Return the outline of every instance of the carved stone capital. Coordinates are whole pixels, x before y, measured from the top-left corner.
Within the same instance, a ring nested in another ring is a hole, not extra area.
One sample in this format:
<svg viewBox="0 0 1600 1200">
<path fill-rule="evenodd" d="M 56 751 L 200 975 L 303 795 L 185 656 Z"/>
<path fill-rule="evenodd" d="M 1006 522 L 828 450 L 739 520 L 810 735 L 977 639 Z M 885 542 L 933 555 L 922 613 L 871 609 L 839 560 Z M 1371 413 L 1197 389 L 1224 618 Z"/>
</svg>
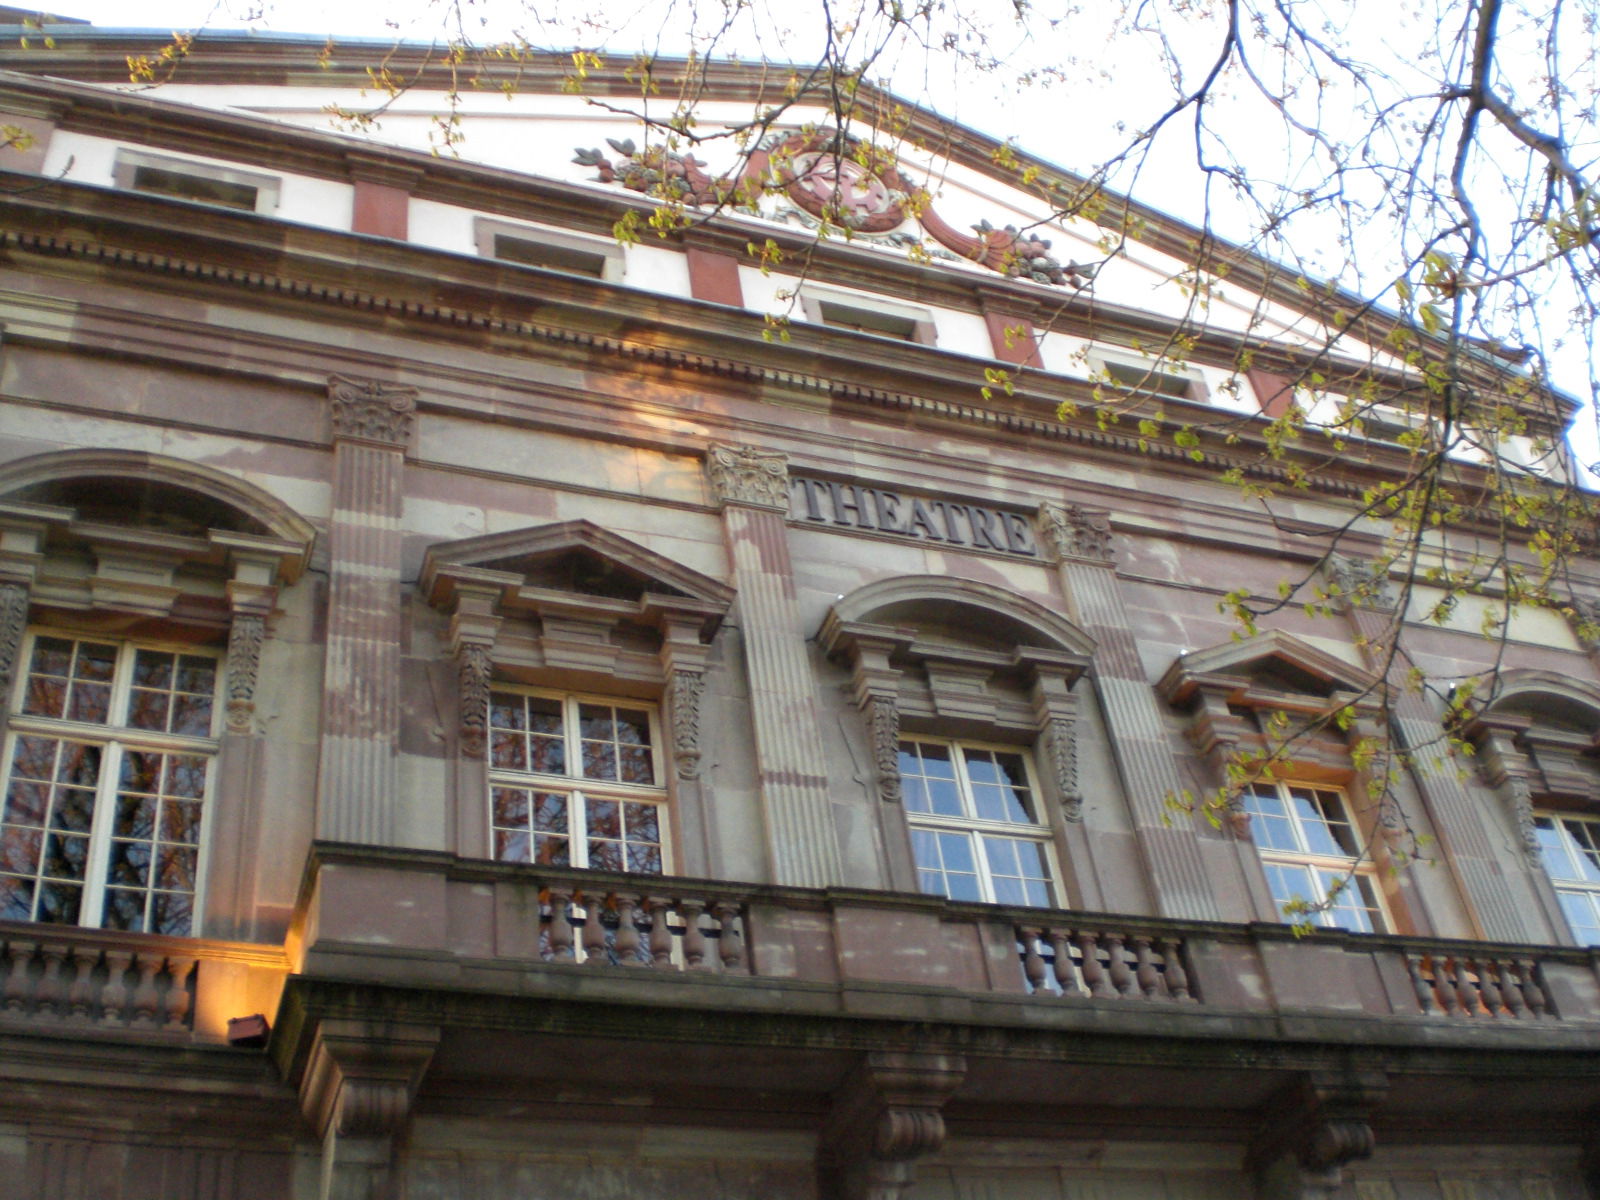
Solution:
<svg viewBox="0 0 1600 1200">
<path fill-rule="evenodd" d="M 414 417 L 418 394 L 417 389 L 373 380 L 331 375 L 328 381 L 334 439 L 359 441 L 405 451 L 410 447 L 414 429 Z"/>
<path fill-rule="evenodd" d="M 261 652 L 265 635 L 265 617 L 252 613 L 236 613 L 230 625 L 227 655 L 227 670 L 226 727 L 229 733 L 247 735 L 254 732 L 255 696 Z"/>
<path fill-rule="evenodd" d="M 669 706 L 671 714 L 676 775 L 682 780 L 693 780 L 699 778 L 702 754 L 700 730 L 700 703 L 704 685 L 704 674 L 697 670 L 677 668 L 671 672 L 669 688 Z"/>
<path fill-rule="evenodd" d="M 819 1145 L 819 1169 L 824 1181 L 823 1193 L 844 1200 L 898 1200 L 915 1182 L 915 1161 L 942 1148 L 946 1131 L 941 1109 L 965 1078 L 965 1060 L 953 1055 L 880 1052 L 869 1054 L 836 1096 Z"/>
<path fill-rule="evenodd" d="M 733 503 L 788 511 L 789 505 L 789 483 L 786 456 L 780 452 L 762 451 L 750 446 L 712 444 L 707 451 L 705 467 L 712 494 L 719 507 Z"/>
<path fill-rule="evenodd" d="M 456 656 L 460 711 L 459 732 L 461 754 L 466 758 L 481 759 L 486 753 L 492 669 L 491 647 L 483 642 L 462 639 L 457 643 Z"/>
<path fill-rule="evenodd" d="M 1041 543 L 1052 557 L 1078 559 L 1108 565 L 1115 563 L 1109 514 L 1101 510 L 1086 509 L 1076 505 L 1060 505 L 1046 501 L 1038 509 L 1037 520 Z"/>
<path fill-rule="evenodd" d="M 1331 598 L 1352 606 L 1383 612 L 1393 612 L 1398 604 L 1398 594 L 1384 567 L 1374 562 L 1334 552 L 1328 555 L 1322 567 L 1326 587 Z"/>
</svg>

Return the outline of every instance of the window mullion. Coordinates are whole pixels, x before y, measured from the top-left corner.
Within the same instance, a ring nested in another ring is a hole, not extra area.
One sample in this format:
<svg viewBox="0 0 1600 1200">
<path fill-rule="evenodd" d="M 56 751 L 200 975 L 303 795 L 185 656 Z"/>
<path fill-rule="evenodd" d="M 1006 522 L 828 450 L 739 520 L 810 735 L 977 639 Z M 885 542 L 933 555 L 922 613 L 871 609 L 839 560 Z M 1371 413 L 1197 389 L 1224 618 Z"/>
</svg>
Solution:
<svg viewBox="0 0 1600 1200">
<path fill-rule="evenodd" d="M 125 747 L 117 741 L 107 741 L 104 745 L 100 779 L 97 786 L 78 924 L 97 928 L 102 925 L 106 880 L 111 855 L 112 833 L 115 827 L 115 813 Z"/>
<path fill-rule="evenodd" d="M 567 813 L 568 821 L 569 856 L 574 867 L 587 868 L 589 864 L 587 840 L 587 797 L 585 792 L 574 788 L 568 795 Z"/>
</svg>

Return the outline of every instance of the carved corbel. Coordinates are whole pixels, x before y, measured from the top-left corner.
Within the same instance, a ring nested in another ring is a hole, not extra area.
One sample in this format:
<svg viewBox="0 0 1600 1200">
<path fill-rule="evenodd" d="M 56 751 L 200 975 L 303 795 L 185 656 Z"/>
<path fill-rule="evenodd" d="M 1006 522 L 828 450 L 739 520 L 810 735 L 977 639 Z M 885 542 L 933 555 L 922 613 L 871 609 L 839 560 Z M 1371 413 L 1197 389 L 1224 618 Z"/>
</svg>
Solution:
<svg viewBox="0 0 1600 1200">
<path fill-rule="evenodd" d="M 256 613 L 240 612 L 235 614 L 230 626 L 227 653 L 227 665 L 225 722 L 228 733 L 248 735 L 254 731 L 255 717 L 255 694 L 266 625 L 265 616 Z"/>
<path fill-rule="evenodd" d="M 822 1178 L 822 1194 L 845 1200 L 897 1200 L 914 1184 L 916 1161 L 941 1149 L 946 1135 L 942 1108 L 964 1079 L 966 1064 L 959 1056 L 925 1053 L 874 1052 L 868 1055 L 835 1097 L 819 1146 L 819 1173 Z"/>
<path fill-rule="evenodd" d="M 899 698 L 901 671 L 890 659 L 914 640 L 914 631 L 838 620 L 831 612 L 818 636 L 826 653 L 847 659 L 851 668 L 851 694 L 866 720 L 871 744 L 876 788 L 881 801 L 898 806 L 903 799 L 899 762 L 900 717 Z"/>
<path fill-rule="evenodd" d="M 458 731 L 460 754 L 466 759 L 481 760 L 486 753 L 493 663 L 493 648 L 501 619 L 497 614 L 499 592 L 497 588 L 459 585 L 456 592 L 456 601 L 449 628 L 450 643 L 456 665 L 459 710 Z"/>
<path fill-rule="evenodd" d="M 407 450 L 411 445 L 418 394 L 417 389 L 374 380 L 332 375 L 327 379 L 334 440 L 358 441 L 391 449 Z"/>
<path fill-rule="evenodd" d="M 1078 773 L 1077 737 L 1078 719 L 1076 698 L 1071 688 L 1082 669 L 1076 663 L 1065 667 L 1032 661 L 1032 700 L 1045 758 L 1049 765 L 1063 817 L 1072 822 L 1082 821 L 1082 797 Z"/>
<path fill-rule="evenodd" d="M 17 668 L 22 638 L 26 626 L 30 603 L 30 588 L 20 583 L 6 582 L 0 584 L 0 719 L 5 715 Z"/>
<path fill-rule="evenodd" d="M 1109 512 L 1072 505 L 1060 505 L 1047 501 L 1039 507 L 1037 520 L 1041 544 L 1054 559 L 1070 558 L 1111 566 L 1115 560 Z"/>
<path fill-rule="evenodd" d="M 1248 1159 L 1260 1182 L 1259 1195 L 1265 1200 L 1331 1200 L 1344 1183 L 1344 1168 L 1352 1162 L 1370 1157 L 1376 1145 L 1370 1118 L 1387 1093 L 1388 1079 L 1379 1072 L 1359 1072 L 1348 1075 L 1314 1073 L 1277 1096 L 1268 1108 L 1270 1117 L 1253 1144 Z"/>
<path fill-rule="evenodd" d="M 789 480 L 786 456 L 780 452 L 770 452 L 744 445 L 712 444 L 707 451 L 705 468 L 712 495 L 719 508 L 731 503 L 787 511 L 789 506 Z"/>
<path fill-rule="evenodd" d="M 702 753 L 700 736 L 700 705 L 705 677 L 701 671 L 679 668 L 672 671 L 668 687 L 669 710 L 671 715 L 676 773 L 681 780 L 693 780 L 699 778 Z"/>
<path fill-rule="evenodd" d="M 1498 713 L 1476 719 L 1465 728 L 1464 734 L 1476 744 L 1478 752 L 1474 757 L 1480 779 L 1500 796 L 1509 813 L 1524 861 L 1535 871 L 1543 871 L 1543 858 L 1535 822 L 1533 797 L 1539 769 L 1526 752 L 1524 738 L 1532 723 L 1530 719 L 1519 714 Z"/>
</svg>

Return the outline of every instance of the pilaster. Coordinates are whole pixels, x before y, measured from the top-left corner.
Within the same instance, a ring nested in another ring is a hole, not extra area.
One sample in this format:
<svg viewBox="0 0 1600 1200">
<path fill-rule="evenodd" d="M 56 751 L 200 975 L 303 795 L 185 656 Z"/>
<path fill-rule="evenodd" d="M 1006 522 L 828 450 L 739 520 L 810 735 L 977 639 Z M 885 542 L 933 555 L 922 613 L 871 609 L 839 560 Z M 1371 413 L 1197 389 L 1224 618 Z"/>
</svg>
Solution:
<svg viewBox="0 0 1600 1200">
<path fill-rule="evenodd" d="M 330 577 L 317 836 L 327 840 L 387 844 L 393 843 L 400 715 L 401 539 L 400 523 L 404 458 L 411 443 L 417 394 L 415 389 L 333 375 L 328 381 L 333 433 L 333 511 L 329 529 Z"/>
<path fill-rule="evenodd" d="M 775 883 L 803 886 L 827 886 L 841 882 L 841 866 L 831 808 L 812 669 L 806 654 L 787 542 L 788 476 L 785 456 L 742 446 L 713 445 L 706 456 L 706 472 L 712 496 L 722 511 L 724 535 L 737 589 L 764 810 Z"/>
<path fill-rule="evenodd" d="M 1145 866 L 1162 915 L 1207 920 L 1221 919 L 1204 867 L 1197 835 L 1187 822 L 1176 820 L 1169 801 L 1183 790 L 1154 690 L 1145 674 L 1118 581 L 1109 516 L 1103 512 L 1046 503 L 1039 511 L 1040 544 L 1058 560 L 1058 571 L 1078 625 L 1095 640 L 1094 675 L 1112 749 L 1121 774 Z"/>
</svg>

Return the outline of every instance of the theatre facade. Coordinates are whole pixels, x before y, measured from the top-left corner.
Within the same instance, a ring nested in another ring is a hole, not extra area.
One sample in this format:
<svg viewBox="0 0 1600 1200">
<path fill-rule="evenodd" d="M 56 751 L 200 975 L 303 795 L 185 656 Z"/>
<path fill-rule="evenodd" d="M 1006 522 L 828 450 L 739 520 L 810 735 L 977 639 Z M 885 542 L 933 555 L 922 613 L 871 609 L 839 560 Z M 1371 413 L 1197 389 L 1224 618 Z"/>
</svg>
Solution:
<svg viewBox="0 0 1600 1200">
<path fill-rule="evenodd" d="M 807 96 L 746 162 L 666 153 L 627 117 L 564 93 L 557 69 L 529 66 L 515 95 L 466 95 L 461 158 L 429 152 L 447 81 L 409 49 L 420 80 L 365 134 L 329 130 L 324 108 L 357 100 L 371 50 L 292 38 L 204 36 L 163 88 L 126 88 L 127 57 L 159 52 L 161 36 L 70 26 L 45 50 L 0 50 L 0 342 L 0 711 L 5 723 L 0 848 L 0 1171 L 24 1197 L 831 1200 L 1312 1200 L 1563 1200 L 1587 1196 L 1600 1124 L 1600 560 L 1575 557 L 1565 604 L 1519 610 L 1489 639 L 1490 593 L 1438 612 L 1425 579 L 1382 568 L 1389 526 L 1356 516 L 1371 488 L 1406 471 L 1406 439 L 1383 432 L 1266 455 L 1267 427 L 1318 378 L 1406 380 L 1375 336 L 1329 350 L 1300 290 L 1244 255 L 1203 312 L 1173 286 L 1194 231 L 1152 212 L 1117 255 L 1087 221 L 1053 222 L 985 138 L 912 110 L 892 139 L 864 117 L 841 134 Z M 1379 651 L 1395 622 L 1429 679 L 1496 678 L 1458 722 Z M 1559 442 L 1573 405 L 1545 395 L 1506 449 L 1566 486 L 1540 443 Z M 706 119 L 731 122 L 766 100 L 758 74 L 712 69 Z M 1241 631 L 1228 603 L 1305 577 L 1314 596 Z M 1515 391 L 1516 368 L 1484 352 L 1461 367 L 1471 387 Z M 1209 805 L 1240 760 L 1276 748 L 1278 764 Z M 660 237 L 648 226 L 665 177 L 689 218 Z M 591 95 L 624 95 L 622 69 L 596 69 Z M 1410 752 L 1381 783 L 1370 746 Z M 730 178 L 759 186 L 720 208 Z"/>
</svg>

